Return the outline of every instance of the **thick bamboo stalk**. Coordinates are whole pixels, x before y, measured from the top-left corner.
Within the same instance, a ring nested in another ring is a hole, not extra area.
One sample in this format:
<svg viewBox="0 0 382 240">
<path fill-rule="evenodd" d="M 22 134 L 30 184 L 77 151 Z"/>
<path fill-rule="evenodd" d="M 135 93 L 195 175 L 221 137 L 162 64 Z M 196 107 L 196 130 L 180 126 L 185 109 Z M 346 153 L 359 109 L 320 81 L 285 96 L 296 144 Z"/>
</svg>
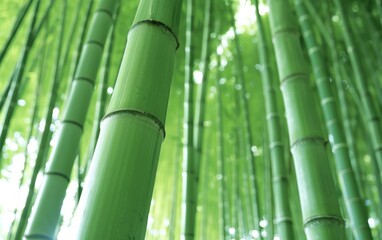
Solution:
<svg viewBox="0 0 382 240">
<path fill-rule="evenodd" d="M 57 144 L 53 149 L 46 168 L 43 182 L 39 190 L 34 207 L 34 210 L 29 221 L 25 237 L 30 238 L 37 236 L 43 236 L 47 238 L 53 238 L 59 218 L 62 204 L 70 178 L 70 173 L 77 155 L 79 143 L 82 133 L 87 111 L 90 101 L 99 64 L 101 60 L 103 48 L 110 28 L 112 24 L 112 18 L 117 1 L 102 0 L 93 16 L 93 19 L 81 57 L 76 74 L 71 86 L 71 90 L 67 100 L 62 122 L 57 134 Z"/>
<path fill-rule="evenodd" d="M 343 126 L 341 122 L 334 95 L 332 88 L 332 84 L 320 49 L 312 32 L 312 28 L 310 24 L 310 20 L 306 12 L 306 10 L 301 0 L 295 0 L 297 14 L 303 34 L 304 40 L 308 50 L 310 60 L 311 60 L 316 83 L 327 129 L 329 136 L 329 140 L 331 145 L 335 160 L 336 171 L 338 176 L 345 205 L 351 224 L 352 229 L 355 239 L 372 239 L 371 232 L 367 222 L 368 218 L 366 208 L 357 186 L 357 182 L 351 164 L 350 158 L 348 152 Z"/>
<path fill-rule="evenodd" d="M 311 97 L 313 93 L 309 85 L 309 79 L 298 38 L 298 31 L 289 6 L 288 2 L 283 0 L 269 0 L 271 27 L 282 92 L 285 106 L 292 153 L 294 158 L 304 224 L 304 228 L 308 239 L 345 239 L 344 221 L 341 215 L 333 179 L 331 173 L 325 146 L 325 141 L 320 127 L 317 110 L 312 106 L 313 104 Z"/>
<path fill-rule="evenodd" d="M 161 144 L 164 138 L 164 124 L 174 62 L 175 52 L 179 45 L 177 35 L 182 1 L 166 0 L 141 0 L 137 12 L 133 25 L 129 33 L 124 56 L 113 95 L 106 114 L 102 121 L 100 134 L 92 162 L 85 183 L 84 190 L 73 220 L 71 232 L 73 235 L 71 239 L 143 239 L 145 235 L 147 220 Z"/>
<path fill-rule="evenodd" d="M 275 87 L 276 83 L 271 74 L 267 52 L 265 36 L 265 32 L 263 26 L 259 10 L 258 0 L 255 0 L 256 6 L 256 19 L 258 31 L 258 46 L 260 58 L 262 82 L 263 84 L 263 93 L 265 100 L 265 106 L 267 123 L 267 127 L 269 139 L 269 145 L 272 176 L 272 184 L 274 200 L 274 215 L 275 233 L 282 239 L 294 239 L 293 225 L 289 203 L 291 202 L 289 195 L 289 183 L 287 170 L 285 165 L 284 152 L 284 142 L 282 138 L 281 123 L 281 115 L 279 112 L 277 104 L 277 93 Z"/>
</svg>

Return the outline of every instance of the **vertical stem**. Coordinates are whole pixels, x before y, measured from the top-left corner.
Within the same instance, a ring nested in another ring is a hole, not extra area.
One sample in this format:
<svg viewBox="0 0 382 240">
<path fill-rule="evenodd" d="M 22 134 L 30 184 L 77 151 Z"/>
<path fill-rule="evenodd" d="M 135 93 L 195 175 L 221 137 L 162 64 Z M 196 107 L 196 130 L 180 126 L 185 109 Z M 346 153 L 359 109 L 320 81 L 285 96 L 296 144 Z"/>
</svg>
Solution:
<svg viewBox="0 0 382 240">
<path fill-rule="evenodd" d="M 249 189 L 251 202 L 250 204 L 252 219 L 248 230 L 258 231 L 256 232 L 260 234 L 259 224 L 260 218 L 258 194 L 258 190 L 259 190 L 256 177 L 255 158 L 251 148 L 253 145 L 252 128 L 250 123 L 248 98 L 246 96 L 247 92 L 246 83 L 243 70 L 243 62 L 241 53 L 239 40 L 236 29 L 235 23 L 234 12 L 233 14 L 232 4 L 229 4 L 228 8 L 230 15 L 231 26 L 233 27 L 234 37 L 234 45 L 237 58 L 236 70 L 238 75 L 236 79 L 240 87 L 239 105 L 243 111 L 244 122 L 243 120 L 244 130 L 244 138 L 246 142 L 244 145 L 245 151 L 246 160 L 249 167 L 248 171 L 250 171 L 249 178 Z"/>
<path fill-rule="evenodd" d="M 344 133 L 332 88 L 332 83 L 328 74 L 321 51 L 315 39 L 311 28 L 310 21 L 303 4 L 301 0 L 295 0 L 297 14 L 303 34 L 304 40 L 308 50 L 310 60 L 311 60 L 316 83 L 326 124 L 327 130 L 329 135 L 329 139 L 335 159 L 335 165 L 339 180 L 345 205 L 351 224 L 352 229 L 355 239 L 363 240 L 372 239 L 371 232 L 367 220 L 368 218 L 366 209 L 357 186 L 357 182 L 352 168 Z"/>
<path fill-rule="evenodd" d="M 269 140 L 269 145 L 272 176 L 272 182 L 275 210 L 274 217 L 275 217 L 273 221 L 276 227 L 275 232 L 281 239 L 294 239 L 293 227 L 290 208 L 289 204 L 290 200 L 289 193 L 289 186 L 287 170 L 285 165 L 284 152 L 284 142 L 282 138 L 281 123 L 281 116 L 278 109 L 277 102 L 277 93 L 274 86 L 276 84 L 271 74 L 266 46 L 265 33 L 259 11 L 258 1 L 256 0 L 256 13 L 258 32 L 258 46 L 260 58 L 262 82 L 263 84 L 263 93 L 265 100 L 265 105 L 267 125 Z"/>
<path fill-rule="evenodd" d="M 193 70 L 194 58 L 194 50 L 192 34 L 194 29 L 193 24 L 194 18 L 194 14 L 193 10 L 194 6 L 194 0 L 187 0 L 186 25 L 185 61 L 184 106 L 184 127 L 183 131 L 184 139 L 183 157 L 182 192 L 182 222 L 181 226 L 182 238 L 185 240 L 190 240 L 194 239 L 195 235 L 196 208 L 197 204 L 197 172 L 195 158 L 195 154 L 193 150 L 194 138 L 193 120 L 194 116 L 194 110 L 193 106 L 194 96 Z"/>
<path fill-rule="evenodd" d="M 312 97 L 313 93 L 309 84 L 309 78 L 306 68 L 298 36 L 298 31 L 288 2 L 283 0 L 269 0 L 271 28 L 282 92 L 286 111 L 288 127 L 291 145 L 291 149 L 294 159 L 302 210 L 305 232 L 309 240 L 314 239 L 345 239 L 344 221 L 341 215 L 335 187 L 329 164 L 325 146 L 325 140 L 320 128 L 318 111 L 313 106 Z"/>
<path fill-rule="evenodd" d="M 162 0 L 141 0 L 131 29 L 129 33 L 124 55 L 113 94 L 109 104 L 107 112 L 101 123 L 101 130 L 89 172 L 85 181 L 84 190 L 74 217 L 71 231 L 74 236 L 70 239 L 144 239 L 160 150 L 165 134 L 164 126 L 176 51 L 179 45 L 177 38 L 182 1 Z"/>
</svg>

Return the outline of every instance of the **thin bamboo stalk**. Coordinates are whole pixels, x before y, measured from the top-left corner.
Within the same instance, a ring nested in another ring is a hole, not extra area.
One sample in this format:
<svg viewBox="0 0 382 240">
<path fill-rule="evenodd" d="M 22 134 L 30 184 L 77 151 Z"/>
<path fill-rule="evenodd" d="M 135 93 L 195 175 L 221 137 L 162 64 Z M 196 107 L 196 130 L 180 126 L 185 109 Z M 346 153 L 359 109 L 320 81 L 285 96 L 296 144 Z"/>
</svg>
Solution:
<svg viewBox="0 0 382 240">
<path fill-rule="evenodd" d="M 294 159 L 302 210 L 305 232 L 308 239 L 345 239 L 344 221 L 341 215 L 333 179 L 331 173 L 327 155 L 325 148 L 325 140 L 320 128 L 318 111 L 312 105 L 311 97 L 313 94 L 309 84 L 309 80 L 298 37 L 298 31 L 290 9 L 289 2 L 281 0 L 269 0 L 271 28 L 282 92 L 286 111 L 288 127 L 291 145 L 291 149 Z"/>
<path fill-rule="evenodd" d="M 218 59 L 219 66 L 217 70 L 216 84 L 217 94 L 217 116 L 216 120 L 217 128 L 217 138 L 218 142 L 217 149 L 217 154 L 218 158 L 217 163 L 217 167 L 218 171 L 221 176 L 219 187 L 219 194 L 220 202 L 219 200 L 220 218 L 219 217 L 221 229 L 220 234 L 221 239 L 227 240 L 229 236 L 228 227 L 229 219 L 228 192 L 227 182 L 228 180 L 226 172 L 226 158 L 224 152 L 225 147 L 224 140 L 224 128 L 223 109 L 222 111 L 223 103 L 223 91 L 222 87 L 220 83 L 221 77 L 220 69 L 221 61 L 219 54 Z"/>
<path fill-rule="evenodd" d="M 175 52 L 178 47 L 177 34 L 181 9 L 182 1 L 174 1 L 142 0 L 139 5 L 133 25 L 129 33 L 124 56 L 113 95 L 110 102 L 106 115 L 103 119 L 99 138 L 80 201 L 73 220 L 71 231 L 73 235 L 72 239 L 144 239 L 147 221 L 161 143 L 164 138 L 164 125 L 173 68 Z"/>
<path fill-rule="evenodd" d="M 20 191 L 24 182 L 26 176 L 27 166 L 29 162 L 29 158 L 28 147 L 32 139 L 33 135 L 36 125 L 36 121 L 38 120 L 37 116 L 39 111 L 39 98 L 41 94 L 42 88 L 42 80 L 43 82 L 45 72 L 44 69 L 46 61 L 46 39 L 45 37 L 40 49 L 41 54 L 36 61 L 40 63 L 38 74 L 38 78 L 37 76 L 38 81 L 36 86 L 36 90 L 33 102 L 34 104 L 28 132 L 24 152 L 24 164 L 21 177 L 19 181 L 19 191 Z M 18 208 L 16 207 L 14 211 L 14 215 L 15 215 L 14 219 L 11 224 L 8 235 L 8 240 L 12 239 L 14 233 L 13 229 L 15 225 L 17 220 L 17 216 Z"/>
<path fill-rule="evenodd" d="M 15 239 L 22 239 L 26 227 L 28 227 L 27 220 L 33 203 L 32 201 L 35 194 L 35 186 L 37 179 L 38 174 L 45 163 L 46 154 L 49 148 L 49 143 L 51 136 L 51 130 L 50 130 L 53 118 L 52 119 L 53 110 L 56 104 L 58 94 L 57 93 L 60 83 L 60 73 L 62 69 L 60 62 L 63 49 L 62 45 L 64 36 L 63 31 L 60 32 L 57 45 L 54 74 L 53 78 L 53 82 L 51 86 L 51 94 L 49 99 L 48 108 L 45 117 L 45 123 L 40 142 L 35 164 L 29 186 L 27 198 L 22 212 L 18 228 L 16 234 Z M 59 31 L 60 30 L 63 30 L 66 18 L 66 0 L 63 3 L 63 8 L 61 22 Z M 25 236 L 25 238 L 29 239 L 29 236 Z"/>
<path fill-rule="evenodd" d="M 16 35 L 16 34 L 20 28 L 20 26 L 25 18 L 29 9 L 33 2 L 33 0 L 29 0 L 22 8 L 18 15 L 16 20 L 9 35 L 4 44 L 2 50 L 1 48 L 0 57 L 0 64 L 1 64 L 10 46 Z"/>
<path fill-rule="evenodd" d="M 288 176 L 284 156 L 284 142 L 282 138 L 281 123 L 281 118 L 277 104 L 277 93 L 274 86 L 276 85 L 270 70 L 265 37 L 265 33 L 259 11 L 258 1 L 255 0 L 258 35 L 258 46 L 260 58 L 262 82 L 263 84 L 263 93 L 265 100 L 265 104 L 268 134 L 269 138 L 269 145 L 272 176 L 272 183 L 275 209 L 274 210 L 274 215 L 275 233 L 282 239 L 294 239 L 293 225 L 289 203 L 290 204 Z"/>
<path fill-rule="evenodd" d="M 202 77 L 202 81 L 197 91 L 195 105 L 194 128 L 194 141 L 193 146 L 194 150 L 194 159 L 196 167 L 196 177 L 197 183 L 199 178 L 198 173 L 199 175 L 200 164 L 202 152 L 204 128 L 205 108 L 205 102 L 207 91 L 209 68 L 209 61 L 211 52 L 210 49 L 210 43 L 211 41 L 210 37 L 212 25 L 213 21 L 211 21 L 212 17 L 212 0 L 206 0 L 205 2 L 203 30 L 202 43 L 201 63 Z"/>
<path fill-rule="evenodd" d="M 260 233 L 259 225 L 260 217 L 258 190 L 259 190 L 256 177 L 255 158 L 251 148 L 254 144 L 253 145 L 252 128 L 250 123 L 249 110 L 249 105 L 248 100 L 246 96 L 247 92 L 246 83 L 243 70 L 243 62 L 240 48 L 240 44 L 236 29 L 234 15 L 231 3 L 228 8 L 230 15 L 230 19 L 234 34 L 234 46 L 237 59 L 236 70 L 238 75 L 236 79 L 238 85 L 240 85 L 239 92 L 240 92 L 239 101 L 239 105 L 242 110 L 243 118 L 244 138 L 246 142 L 243 146 L 245 149 L 245 153 L 246 159 L 248 166 L 246 169 L 250 171 L 249 176 L 249 185 L 250 199 L 251 203 L 250 206 L 252 214 L 251 218 L 251 222 L 249 227 L 251 231 L 257 231 L 257 233 Z"/>
<path fill-rule="evenodd" d="M 34 33 L 34 29 L 36 24 L 40 1 L 38 1 L 35 8 L 33 17 L 28 32 L 26 42 L 19 59 L 16 67 L 12 82 L 13 82 L 9 93 L 8 92 L 9 98 L 9 103 L 4 120 L 2 126 L 0 136 L 0 150 L 3 150 L 9 127 L 13 114 L 17 105 L 18 95 L 19 97 L 20 86 L 22 83 L 25 66 L 27 62 L 29 55 L 31 49 L 33 45 L 35 37 Z M 0 167 L 2 160 L 2 152 L 0 155 Z"/>
<path fill-rule="evenodd" d="M 353 35 L 350 29 L 349 21 L 347 16 L 344 11 L 343 2 L 340 0 L 335 0 L 334 2 L 337 8 L 338 14 L 342 21 L 341 28 L 344 39 L 352 68 L 354 73 L 355 84 L 357 88 L 359 96 L 361 101 L 363 112 L 367 120 L 367 127 L 372 144 L 373 149 L 375 153 L 380 172 L 382 168 L 382 135 L 381 122 L 380 117 L 377 112 L 376 107 L 372 99 L 369 91 L 367 87 L 367 77 L 362 66 L 358 46 L 355 45 Z M 381 174 L 377 177 L 381 178 Z"/>
<path fill-rule="evenodd" d="M 186 21 L 186 32 L 185 55 L 185 79 L 184 88 L 184 126 L 183 133 L 184 139 L 183 158 L 183 162 L 182 166 L 183 170 L 182 179 L 182 221 L 181 226 L 182 238 L 185 240 L 190 240 L 194 239 L 195 235 L 196 207 L 197 205 L 197 181 L 198 171 L 195 159 L 195 153 L 193 148 L 194 140 L 194 129 L 193 127 L 194 109 L 193 105 L 194 99 L 193 66 L 194 62 L 194 42 L 192 33 L 194 29 L 194 0 L 187 0 Z"/>
<path fill-rule="evenodd" d="M 88 148 L 87 147 L 86 162 L 83 171 L 80 176 L 79 182 L 83 182 L 84 178 L 86 175 L 89 166 L 94 153 L 94 150 L 98 139 L 100 128 L 100 123 L 105 113 L 106 109 L 106 105 L 107 91 L 109 80 L 109 72 L 111 65 L 112 54 L 115 35 L 115 26 L 117 22 L 120 7 L 120 3 L 118 3 L 116 12 L 114 16 L 114 23 L 110 30 L 111 32 L 108 40 L 108 44 L 107 51 L 105 57 L 105 63 L 102 75 L 99 81 L 98 91 L 97 95 L 98 97 L 96 103 L 96 108 L 94 116 L 94 122 L 92 131 L 91 136 L 91 141 Z"/>
<path fill-rule="evenodd" d="M 47 238 L 53 238 L 59 218 L 62 204 L 70 178 L 70 173 L 77 155 L 79 143 L 82 133 L 87 111 L 91 97 L 98 68 L 101 60 L 103 49 L 108 33 L 113 21 L 112 17 L 115 9 L 116 1 L 110 1 L 104 0 L 99 3 L 97 10 L 93 15 L 93 19 L 81 57 L 75 77 L 72 83 L 70 94 L 67 100 L 62 122 L 57 133 L 57 144 L 53 149 L 46 168 L 43 182 L 39 190 L 34 207 L 33 213 L 29 221 L 25 236 L 31 238 L 35 236 L 44 236 Z"/>
</svg>

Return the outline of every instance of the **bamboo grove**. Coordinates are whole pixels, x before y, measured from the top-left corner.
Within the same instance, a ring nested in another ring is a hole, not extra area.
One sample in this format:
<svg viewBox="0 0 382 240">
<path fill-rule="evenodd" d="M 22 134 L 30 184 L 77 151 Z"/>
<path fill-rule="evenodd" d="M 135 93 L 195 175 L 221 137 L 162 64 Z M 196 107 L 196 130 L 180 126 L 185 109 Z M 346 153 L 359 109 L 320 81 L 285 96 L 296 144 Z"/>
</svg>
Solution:
<svg viewBox="0 0 382 240">
<path fill-rule="evenodd" d="M 0 239 L 14 240 L 27 239 L 126 239 L 130 240 L 149 239 L 259 239 L 280 240 L 346 239 L 363 240 L 382 239 L 382 115 L 382 0 L 321 0 L 141 0 L 131 1 L 109 0 L 60 1 L 50 0 L 2 0 L 0 4 L 0 130 Z"/>
</svg>

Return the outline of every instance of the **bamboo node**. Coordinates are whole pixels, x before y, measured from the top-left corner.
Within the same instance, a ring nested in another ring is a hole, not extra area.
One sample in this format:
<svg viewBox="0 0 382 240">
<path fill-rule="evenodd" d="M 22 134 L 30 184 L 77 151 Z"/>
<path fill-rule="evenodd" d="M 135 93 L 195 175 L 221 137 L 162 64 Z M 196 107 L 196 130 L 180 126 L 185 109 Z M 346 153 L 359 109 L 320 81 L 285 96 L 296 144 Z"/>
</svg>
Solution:
<svg viewBox="0 0 382 240">
<path fill-rule="evenodd" d="M 154 124 L 158 126 L 159 130 L 162 134 L 164 140 L 166 134 L 165 131 L 165 127 L 163 123 L 155 116 L 151 114 L 150 113 L 135 109 L 131 109 L 125 108 L 127 109 L 119 109 L 111 112 L 107 114 L 103 117 L 101 121 L 103 121 L 106 119 L 115 115 L 121 114 L 125 114 L 134 116 L 138 116 L 149 120 L 153 122 Z"/>
<path fill-rule="evenodd" d="M 319 216 L 314 216 L 304 221 L 304 228 L 314 227 L 318 227 L 324 225 L 331 225 L 335 224 L 341 226 L 343 226 L 345 222 L 344 221 L 340 216 L 330 215 L 317 215 Z"/>
<path fill-rule="evenodd" d="M 299 72 L 301 73 L 297 73 L 291 74 L 285 77 L 281 80 L 281 84 L 279 85 L 283 86 L 287 81 L 298 80 L 305 80 L 305 78 L 308 78 L 309 80 L 309 76 L 308 74 L 304 72 Z"/>
<path fill-rule="evenodd" d="M 144 24 L 148 24 L 158 26 L 162 28 L 166 31 L 167 31 L 172 35 L 175 40 L 176 44 L 176 50 L 178 49 L 180 45 L 177 37 L 173 30 L 172 31 L 171 27 L 162 22 L 156 20 L 150 19 L 146 19 L 148 20 L 143 20 L 136 23 L 131 27 L 130 31 L 139 26 L 140 25 Z"/>
<path fill-rule="evenodd" d="M 306 144 L 308 143 L 321 144 L 325 145 L 327 142 L 324 138 L 320 137 L 316 136 L 318 137 L 308 137 L 296 140 L 292 145 L 291 143 L 291 149 L 292 149 L 296 146 Z"/>
</svg>

